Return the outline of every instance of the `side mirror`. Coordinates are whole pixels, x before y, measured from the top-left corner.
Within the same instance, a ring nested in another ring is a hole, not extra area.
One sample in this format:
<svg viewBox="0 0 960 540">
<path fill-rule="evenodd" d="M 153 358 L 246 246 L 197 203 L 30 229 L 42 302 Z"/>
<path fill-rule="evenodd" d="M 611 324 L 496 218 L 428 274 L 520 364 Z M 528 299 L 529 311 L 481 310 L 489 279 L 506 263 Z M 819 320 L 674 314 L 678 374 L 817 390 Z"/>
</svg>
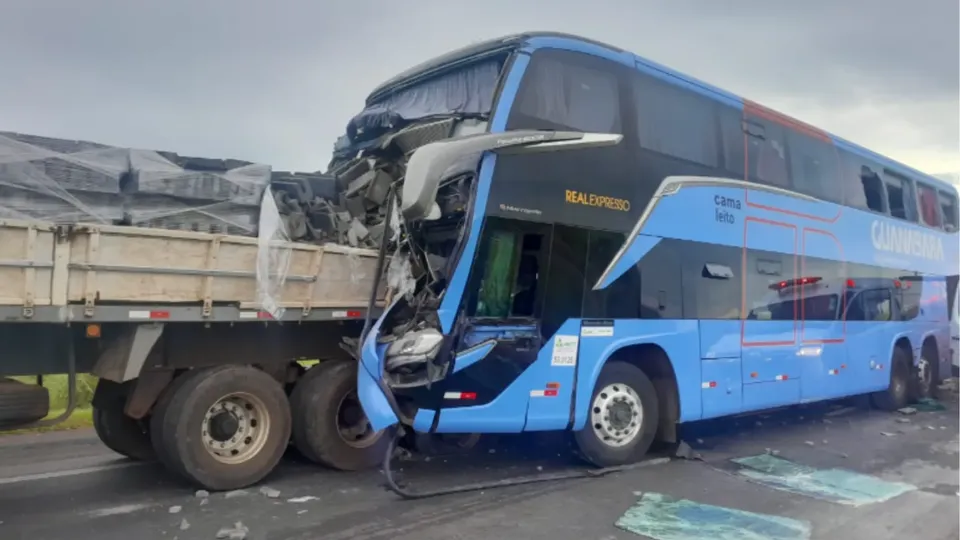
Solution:
<svg viewBox="0 0 960 540">
<path fill-rule="evenodd" d="M 461 156 L 491 151 L 500 154 L 522 154 L 581 149 L 617 145 L 622 139 L 623 135 L 615 134 L 526 130 L 518 130 L 502 133 L 485 133 L 438 141 L 419 147 L 409 159 L 402 189 L 401 211 L 406 220 L 437 219 L 439 210 L 435 201 L 440 183 L 445 173 Z"/>
</svg>

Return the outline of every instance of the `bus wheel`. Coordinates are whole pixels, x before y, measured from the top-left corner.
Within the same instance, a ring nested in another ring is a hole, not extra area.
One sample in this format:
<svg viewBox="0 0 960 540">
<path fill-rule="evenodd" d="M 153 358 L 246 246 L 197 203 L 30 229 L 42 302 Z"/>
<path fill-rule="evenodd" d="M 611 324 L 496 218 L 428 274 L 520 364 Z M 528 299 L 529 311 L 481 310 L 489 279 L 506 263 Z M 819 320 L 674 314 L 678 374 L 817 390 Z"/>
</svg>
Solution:
<svg viewBox="0 0 960 540">
<path fill-rule="evenodd" d="M 602 467 L 616 466 L 635 462 L 644 456 L 649 449 L 657 431 L 659 417 L 657 392 L 650 379 L 638 367 L 620 362 L 611 362 L 604 366 L 595 385 L 586 426 L 574 434 L 579 450 L 590 463 Z"/>
<path fill-rule="evenodd" d="M 930 350 L 930 347 L 925 345 L 921 353 L 921 357 L 917 365 L 913 370 L 913 385 L 911 390 L 910 400 L 915 401 L 921 399 L 935 397 L 939 378 L 939 364 L 936 359 L 935 352 Z"/>
<path fill-rule="evenodd" d="M 871 402 L 877 409 L 893 412 L 908 405 L 912 375 L 911 363 L 909 354 L 904 348 L 897 346 L 894 351 L 890 367 L 890 381 L 887 389 L 871 394 Z"/>
<path fill-rule="evenodd" d="M 338 361 L 323 361 L 308 370 L 304 376 L 298 381 L 290 398 L 293 415 L 293 442 L 298 451 L 309 460 L 338 470 L 353 471 L 373 468 L 381 463 L 390 441 L 382 432 L 373 431 L 365 416 L 356 391 L 358 366 L 355 360 Z"/>
<path fill-rule="evenodd" d="M 183 380 L 169 388 L 170 393 L 159 407 L 151 424 L 151 432 L 158 455 L 168 468 L 205 488 L 218 491 L 243 488 L 259 482 L 276 467 L 288 445 L 291 427 L 290 410 L 286 395 L 280 383 L 262 371 L 249 366 L 221 366 L 213 368 L 197 370 L 183 376 Z"/>
</svg>

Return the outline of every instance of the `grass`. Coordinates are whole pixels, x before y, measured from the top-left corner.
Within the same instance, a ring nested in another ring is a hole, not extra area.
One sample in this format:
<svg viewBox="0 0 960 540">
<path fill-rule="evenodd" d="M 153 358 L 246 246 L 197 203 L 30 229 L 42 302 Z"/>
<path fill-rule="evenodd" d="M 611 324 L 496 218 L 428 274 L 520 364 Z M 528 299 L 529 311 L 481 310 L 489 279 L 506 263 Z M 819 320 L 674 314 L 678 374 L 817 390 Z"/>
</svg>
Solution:
<svg viewBox="0 0 960 540">
<path fill-rule="evenodd" d="M 80 429 L 92 426 L 92 411 L 91 404 L 97 381 L 95 376 L 87 374 L 82 374 L 77 376 L 77 405 L 70 417 L 53 426 L 4 432 L 0 434 L 16 434 Z M 50 412 L 47 419 L 59 417 L 66 409 L 68 404 L 68 377 L 64 375 L 49 375 L 43 377 L 43 386 L 47 388 L 50 395 Z M 15 379 L 28 384 L 36 384 L 36 377 L 12 377 Z"/>
</svg>

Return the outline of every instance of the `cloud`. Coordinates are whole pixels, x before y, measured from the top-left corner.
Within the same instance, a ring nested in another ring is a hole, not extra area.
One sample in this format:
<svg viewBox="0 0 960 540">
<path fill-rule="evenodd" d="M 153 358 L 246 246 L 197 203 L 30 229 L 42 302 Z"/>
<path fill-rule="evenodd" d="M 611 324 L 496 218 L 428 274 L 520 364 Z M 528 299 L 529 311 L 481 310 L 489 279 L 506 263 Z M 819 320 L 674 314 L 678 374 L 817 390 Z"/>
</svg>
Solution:
<svg viewBox="0 0 960 540">
<path fill-rule="evenodd" d="M 0 10 L 0 59 L 5 83 L 0 86 L 0 128 L 212 156 L 239 157 L 302 170 L 323 169 L 334 140 L 374 86 L 412 65 L 467 43 L 523 30 L 560 30 L 609 42 L 778 109 L 927 171 L 960 170 L 960 10 L 955 0 L 864 0 L 785 2 L 742 0 L 734 3 L 699 0 L 644 1 L 612 0 L 535 2 L 519 0 L 393 2 L 365 0 L 347 2 L 179 0 L 151 3 L 116 0 L 51 1 L 6 0 Z"/>
</svg>

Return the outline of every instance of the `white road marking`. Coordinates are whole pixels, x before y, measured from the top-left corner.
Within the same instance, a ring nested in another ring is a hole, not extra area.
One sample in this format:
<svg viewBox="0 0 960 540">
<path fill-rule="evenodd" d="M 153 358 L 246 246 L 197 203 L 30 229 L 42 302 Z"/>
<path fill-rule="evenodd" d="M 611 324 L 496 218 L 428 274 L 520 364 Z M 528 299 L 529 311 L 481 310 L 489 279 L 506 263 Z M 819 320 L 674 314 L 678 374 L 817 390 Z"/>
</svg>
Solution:
<svg viewBox="0 0 960 540">
<path fill-rule="evenodd" d="M 35 481 L 67 477 L 118 469 L 141 465 L 143 464 L 134 462 L 132 463 L 120 463 L 82 468 L 19 476 L 4 478 L 0 478 L 0 485 L 5 485 Z"/>
</svg>

